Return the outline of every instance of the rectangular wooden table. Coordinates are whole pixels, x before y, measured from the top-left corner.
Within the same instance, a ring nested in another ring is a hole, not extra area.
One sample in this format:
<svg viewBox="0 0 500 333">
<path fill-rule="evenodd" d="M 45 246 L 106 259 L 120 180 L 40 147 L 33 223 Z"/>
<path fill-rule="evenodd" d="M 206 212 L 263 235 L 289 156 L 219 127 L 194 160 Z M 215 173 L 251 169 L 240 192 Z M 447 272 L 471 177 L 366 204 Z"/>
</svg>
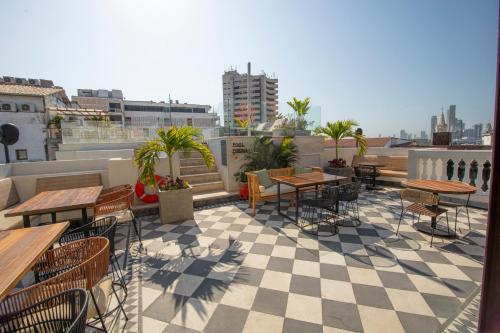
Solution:
<svg viewBox="0 0 500 333">
<path fill-rule="evenodd" d="M 0 301 L 11 291 L 33 266 L 36 262 L 50 247 L 61 235 L 69 226 L 69 222 L 63 222 L 43 226 L 10 230 L 0 232 Z"/>
<path fill-rule="evenodd" d="M 317 192 L 319 185 L 322 185 L 330 183 L 335 183 L 338 185 L 341 180 L 348 179 L 345 177 L 333 175 L 317 172 L 312 172 L 308 173 L 299 174 L 291 176 L 281 176 L 271 177 L 271 179 L 277 182 L 278 214 L 293 221 L 293 222 L 297 223 L 299 216 L 299 193 L 301 189 L 314 186 Z M 296 198 L 295 219 L 281 212 L 281 203 L 280 184 L 285 184 L 291 186 L 295 188 Z"/>
<path fill-rule="evenodd" d="M 59 190 L 41 192 L 13 209 L 4 216 L 8 217 L 15 216 L 23 216 L 24 227 L 30 227 L 30 216 L 34 215 L 51 214 L 52 222 L 56 222 L 56 213 L 59 212 L 76 210 L 81 209 L 83 222 L 87 222 L 87 208 L 94 208 L 103 186 L 94 186 L 92 187 L 87 187 Z"/>
</svg>

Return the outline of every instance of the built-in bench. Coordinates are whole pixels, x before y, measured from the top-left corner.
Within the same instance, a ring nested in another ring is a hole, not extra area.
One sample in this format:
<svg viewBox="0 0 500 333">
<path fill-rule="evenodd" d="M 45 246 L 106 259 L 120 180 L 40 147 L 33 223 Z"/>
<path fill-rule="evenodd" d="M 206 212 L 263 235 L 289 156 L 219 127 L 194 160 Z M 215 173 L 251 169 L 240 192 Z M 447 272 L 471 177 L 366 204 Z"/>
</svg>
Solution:
<svg viewBox="0 0 500 333">
<path fill-rule="evenodd" d="M 277 186 L 273 180 L 273 185 L 267 188 L 261 185 L 258 176 L 253 172 L 247 172 L 249 195 L 249 204 L 253 210 L 254 216 L 256 212 L 256 202 L 268 201 L 277 199 Z M 280 176 L 289 176 L 293 175 L 295 171 L 295 167 L 289 167 L 287 168 L 272 169 L 266 170 L 269 178 Z M 294 199 L 295 188 L 282 183 L 280 186 L 280 195 Z M 323 172 L 321 168 L 317 167 L 311 167 L 311 172 Z M 303 190 L 309 190 L 308 188 Z"/>
<path fill-rule="evenodd" d="M 408 156 L 390 156 L 368 155 L 360 156 L 354 155 L 352 162 L 352 167 L 357 168 L 360 163 L 374 163 L 384 165 L 378 169 L 379 174 L 382 181 L 395 182 L 399 182 L 404 179 L 408 177 Z"/>
<path fill-rule="evenodd" d="M 36 183 L 36 193 L 40 193 L 46 191 L 50 191 L 85 187 L 98 186 L 102 185 L 101 174 L 99 173 L 87 173 L 85 174 L 78 174 L 37 178 Z"/>
<path fill-rule="evenodd" d="M 4 178 L 0 180 L 0 231 L 22 228 L 23 226 L 23 221 L 22 216 L 9 217 L 5 217 L 5 214 L 15 207 L 20 204 L 20 200 L 15 186 L 11 178 Z"/>
</svg>

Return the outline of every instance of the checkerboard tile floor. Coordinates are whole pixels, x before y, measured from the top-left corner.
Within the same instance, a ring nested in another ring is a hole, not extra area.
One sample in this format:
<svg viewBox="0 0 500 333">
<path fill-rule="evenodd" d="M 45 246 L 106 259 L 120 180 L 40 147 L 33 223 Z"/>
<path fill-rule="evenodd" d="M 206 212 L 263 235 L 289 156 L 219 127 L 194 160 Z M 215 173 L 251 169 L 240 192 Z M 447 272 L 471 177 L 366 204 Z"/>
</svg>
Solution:
<svg viewBox="0 0 500 333">
<path fill-rule="evenodd" d="M 337 235 L 313 236 L 305 233 L 278 215 L 274 203 L 260 205 L 254 218 L 245 201 L 196 211 L 195 220 L 173 225 L 161 225 L 157 216 L 141 218 L 143 241 L 147 251 L 131 253 L 128 267 L 129 293 L 125 309 L 130 318 L 125 327 L 126 332 L 218 332 L 429 332 L 442 331 L 446 322 L 460 310 L 465 300 L 479 288 L 482 268 L 486 211 L 470 209 L 472 229 L 468 229 L 466 216 L 459 216 L 459 239 L 434 239 L 434 247 L 429 246 L 429 237 L 413 229 L 411 217 L 407 216 L 401 226 L 399 237 L 395 235 L 400 209 L 397 189 L 388 189 L 375 192 L 364 192 L 359 200 L 361 225 L 357 227 L 342 226 Z M 123 321 L 114 327 L 123 327 Z"/>
</svg>

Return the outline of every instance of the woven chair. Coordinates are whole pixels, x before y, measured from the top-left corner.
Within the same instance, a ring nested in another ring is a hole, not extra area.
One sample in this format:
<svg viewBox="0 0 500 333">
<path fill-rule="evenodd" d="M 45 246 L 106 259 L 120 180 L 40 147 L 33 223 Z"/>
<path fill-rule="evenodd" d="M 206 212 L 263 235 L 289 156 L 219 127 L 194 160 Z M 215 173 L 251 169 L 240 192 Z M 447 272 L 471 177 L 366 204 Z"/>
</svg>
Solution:
<svg viewBox="0 0 500 333">
<path fill-rule="evenodd" d="M 119 192 L 132 189 L 132 186 L 129 184 L 122 184 L 124 185 L 119 185 L 107 188 L 108 189 L 103 189 L 100 194 L 100 196 L 107 195 L 115 192 Z"/>
<path fill-rule="evenodd" d="M 414 215 L 417 214 L 418 218 L 417 222 L 419 222 L 421 214 L 422 215 L 436 219 L 441 215 L 445 213 L 448 231 L 449 234 L 449 229 L 448 210 L 439 207 L 439 197 L 436 195 L 428 192 L 411 189 L 405 189 L 400 191 L 401 208 L 401 212 L 398 224 L 396 235 L 398 235 L 400 225 L 404 215 L 408 212 L 413 213 L 413 224 L 414 222 Z M 430 245 L 432 246 L 435 229 L 436 229 L 436 225 L 432 222 L 431 227 L 432 233 Z M 409 201 L 411 204 L 405 208 L 403 201 Z M 456 231 L 456 224 L 455 229 Z"/>
<path fill-rule="evenodd" d="M 342 203 L 342 209 L 344 217 L 350 216 L 350 213 L 352 213 L 351 217 L 352 217 L 353 226 L 359 226 L 361 223 L 359 215 L 359 207 L 358 202 L 359 194 L 361 190 L 361 184 L 360 180 L 355 182 L 349 183 L 341 185 L 339 191 L 339 202 Z"/>
<path fill-rule="evenodd" d="M 60 238 L 58 242 L 61 246 L 74 241 L 92 237 L 104 237 L 109 240 L 110 256 L 111 268 L 112 266 L 113 281 L 117 281 L 126 293 L 127 289 L 125 280 L 119 266 L 115 251 L 115 238 L 117 223 L 117 218 L 114 216 L 107 216 L 96 220 L 80 227 L 66 231 Z M 125 293 L 124 300 L 127 298 Z"/>
<path fill-rule="evenodd" d="M 20 311 L 7 316 L 0 317 L 0 331 L 5 333 L 18 332 L 34 332 L 57 333 L 67 332 L 70 333 L 85 333 L 88 304 L 88 295 L 86 291 L 82 289 L 72 289 L 58 294 L 28 307 Z"/>
<path fill-rule="evenodd" d="M 35 264 L 33 269 L 37 283 L 8 295 L 0 304 L 0 316 L 8 316 L 21 311 L 39 302 L 56 294 L 73 288 L 86 289 L 90 294 L 92 302 L 90 303 L 86 319 L 97 317 L 96 321 L 100 322 L 103 331 L 108 331 L 103 320 L 105 315 L 112 292 L 117 299 L 121 310 L 126 320 L 128 319 L 116 293 L 110 277 L 107 277 L 109 266 L 109 240 L 103 237 L 93 237 L 82 240 L 72 242 L 60 247 L 47 251 Z"/>
<path fill-rule="evenodd" d="M 336 207 L 339 196 L 339 188 L 335 186 L 324 186 L 321 190 L 308 192 L 304 196 L 305 198 L 300 201 L 302 208 L 298 223 L 303 231 L 314 234 L 319 234 L 321 225 L 328 225 L 330 228 L 330 233 L 334 234 L 338 233 L 338 215 Z M 316 231 L 314 231 L 314 226 L 316 226 Z"/>
<path fill-rule="evenodd" d="M 130 221 L 131 221 L 136 235 L 139 241 L 139 249 L 143 249 L 140 228 L 131 208 L 134 200 L 134 193 L 131 189 L 126 191 L 120 191 L 107 195 L 105 199 L 97 202 L 97 204 L 94 209 L 94 216 L 97 218 L 112 215 L 116 216 L 118 223 L 129 223 L 129 226 L 127 236 L 125 254 L 123 264 L 124 269 L 126 266 L 130 243 Z"/>
<path fill-rule="evenodd" d="M 444 201 L 440 200 L 439 204 L 442 206 L 447 207 L 454 209 L 455 209 L 455 234 L 456 232 L 456 227 L 459 213 L 463 210 L 465 210 L 468 222 L 469 230 L 471 230 L 471 226 L 469 212 L 470 194 L 469 194 L 465 203 L 466 204 L 461 204 L 449 201 Z"/>
</svg>

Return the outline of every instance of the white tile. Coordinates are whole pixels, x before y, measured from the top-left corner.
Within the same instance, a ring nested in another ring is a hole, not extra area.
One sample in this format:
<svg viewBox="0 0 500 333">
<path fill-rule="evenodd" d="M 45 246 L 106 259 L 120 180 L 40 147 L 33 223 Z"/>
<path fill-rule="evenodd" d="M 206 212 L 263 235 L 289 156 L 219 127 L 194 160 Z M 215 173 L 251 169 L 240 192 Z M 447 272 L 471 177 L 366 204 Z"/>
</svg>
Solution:
<svg viewBox="0 0 500 333">
<path fill-rule="evenodd" d="M 198 299 L 192 298 L 188 300 L 171 321 L 171 323 L 181 326 L 200 331 L 203 331 L 213 313 L 217 307 L 217 303 L 211 302 L 202 301 Z"/>
<path fill-rule="evenodd" d="M 307 249 L 318 250 L 319 248 L 319 244 L 317 239 L 305 238 L 298 238 L 297 241 L 297 248 L 301 248 L 300 247 Z"/>
<path fill-rule="evenodd" d="M 270 333 L 281 332 L 283 327 L 284 319 L 283 317 L 263 313 L 259 312 L 251 311 L 248 316 L 242 333 Z"/>
<path fill-rule="evenodd" d="M 433 312 L 419 292 L 388 288 L 385 289 L 394 308 L 397 311 L 428 316 L 434 316 Z"/>
<path fill-rule="evenodd" d="M 144 332 L 153 333 L 162 333 L 165 328 L 169 325 L 165 322 L 154 319 L 149 317 L 143 316 L 142 319 L 142 328 Z"/>
<path fill-rule="evenodd" d="M 350 303 L 356 303 L 356 301 L 351 283 L 343 281 L 332 280 L 326 279 L 321 279 L 321 297 L 327 299 L 343 302 Z"/>
<path fill-rule="evenodd" d="M 271 256 L 285 258 L 294 259 L 296 250 L 297 249 L 293 247 L 285 246 L 275 245 L 271 254 Z"/>
<path fill-rule="evenodd" d="M 368 269 L 353 267 L 347 267 L 351 282 L 360 284 L 376 286 L 382 287 L 383 285 L 376 271 L 377 270 Z"/>
<path fill-rule="evenodd" d="M 277 235 L 260 234 L 257 238 L 255 242 L 257 243 L 268 244 L 275 244 L 277 239 Z"/>
<path fill-rule="evenodd" d="M 471 281 L 471 279 L 460 270 L 460 269 L 453 265 L 449 264 L 448 264 L 427 263 L 427 265 L 435 272 L 438 277 L 443 278 L 447 278 L 467 281 Z"/>
<path fill-rule="evenodd" d="M 293 270 L 293 274 L 295 274 L 313 277 L 320 277 L 320 264 L 316 262 L 313 262 L 301 260 L 296 260 L 294 261 Z"/>
<path fill-rule="evenodd" d="M 395 311 L 371 307 L 358 305 L 358 309 L 360 316 L 364 333 L 378 333 L 382 332 L 387 333 L 404 333 L 404 330 Z"/>
<path fill-rule="evenodd" d="M 223 304 L 245 309 L 250 310 L 254 301 L 258 288 L 254 286 L 246 285 L 244 284 L 234 283 L 229 286 L 221 300 L 221 304 Z"/>
<path fill-rule="evenodd" d="M 319 259 L 320 263 L 331 264 L 346 266 L 344 255 L 342 253 L 338 253 L 333 251 L 319 251 Z"/>
<path fill-rule="evenodd" d="M 291 279 L 291 274 L 287 273 L 279 272 L 269 270 L 265 270 L 262 280 L 260 284 L 260 287 L 277 290 L 281 291 L 288 292 L 289 290 Z"/>
<path fill-rule="evenodd" d="M 247 254 L 243 262 L 243 265 L 254 268 L 265 269 L 267 266 L 270 257 L 263 255 L 262 255 L 251 253 Z"/>
<path fill-rule="evenodd" d="M 321 299 L 319 298 L 302 295 L 291 293 L 289 293 L 286 313 L 285 317 L 294 319 L 318 324 L 322 324 L 322 306 Z"/>
<path fill-rule="evenodd" d="M 454 293 L 450 290 L 448 286 L 443 283 L 440 279 L 436 277 L 432 277 L 424 276 L 420 275 L 408 274 L 408 277 L 412 282 L 419 292 L 445 296 L 455 297 Z"/>
</svg>

